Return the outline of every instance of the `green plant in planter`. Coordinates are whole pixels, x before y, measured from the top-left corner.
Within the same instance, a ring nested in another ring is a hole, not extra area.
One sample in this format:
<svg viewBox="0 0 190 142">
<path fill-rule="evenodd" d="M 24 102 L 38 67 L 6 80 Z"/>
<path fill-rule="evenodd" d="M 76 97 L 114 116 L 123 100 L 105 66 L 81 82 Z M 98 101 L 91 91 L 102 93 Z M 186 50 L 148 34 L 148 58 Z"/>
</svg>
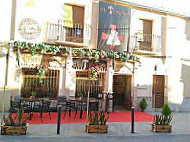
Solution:
<svg viewBox="0 0 190 142">
<path fill-rule="evenodd" d="M 77 95 L 78 97 L 82 97 L 83 96 L 83 92 L 78 92 Z"/>
<path fill-rule="evenodd" d="M 110 117 L 103 112 L 97 113 L 99 112 L 94 112 L 96 113 L 90 113 L 89 118 L 89 125 L 106 125 L 107 122 L 109 118 Z"/>
<path fill-rule="evenodd" d="M 92 125 L 98 125 L 98 113 L 90 113 L 89 120 L 89 124 Z"/>
<path fill-rule="evenodd" d="M 162 115 L 166 116 L 170 116 L 172 112 L 168 104 L 164 104 L 163 108 L 162 109 Z"/>
<path fill-rule="evenodd" d="M 29 115 L 27 118 L 23 118 L 23 114 L 25 113 L 19 111 L 19 109 L 14 117 L 13 117 L 11 113 L 6 117 L 4 114 L 3 119 L 3 124 L 6 126 L 26 126 L 27 122 L 28 119 L 29 121 Z"/>
<path fill-rule="evenodd" d="M 153 124 L 158 125 L 170 125 L 171 122 L 173 118 L 171 115 L 172 112 L 168 104 L 164 104 L 163 108 L 162 109 L 162 114 L 160 115 L 156 114 L 154 117 Z"/>
<path fill-rule="evenodd" d="M 169 116 L 160 115 L 156 114 L 154 117 L 153 124 L 158 125 L 169 125 L 172 120 L 173 117 L 171 115 Z"/>
<path fill-rule="evenodd" d="M 141 109 L 141 112 L 145 112 L 143 111 L 145 110 L 147 106 L 147 102 L 145 97 L 143 97 L 142 100 L 141 100 L 139 105 Z"/>
<path fill-rule="evenodd" d="M 104 112 L 100 112 L 99 115 L 99 121 L 100 125 L 105 125 L 107 122 L 109 118 L 109 116 L 106 116 Z"/>
<path fill-rule="evenodd" d="M 36 91 L 32 91 L 31 94 L 34 98 L 35 97 L 37 93 Z"/>
</svg>

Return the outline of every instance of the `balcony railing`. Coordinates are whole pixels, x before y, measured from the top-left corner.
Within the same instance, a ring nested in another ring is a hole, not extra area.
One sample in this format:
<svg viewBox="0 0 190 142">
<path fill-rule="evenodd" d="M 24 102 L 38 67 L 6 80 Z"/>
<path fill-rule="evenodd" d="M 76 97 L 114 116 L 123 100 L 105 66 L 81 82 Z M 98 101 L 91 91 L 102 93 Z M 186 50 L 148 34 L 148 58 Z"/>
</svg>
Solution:
<svg viewBox="0 0 190 142">
<path fill-rule="evenodd" d="M 91 25 L 87 24 L 77 23 L 67 21 L 59 20 L 55 23 L 48 22 L 47 24 L 45 37 L 45 41 L 47 42 L 51 42 L 60 41 L 65 42 L 80 43 L 89 44 L 90 40 L 91 32 Z"/>
<path fill-rule="evenodd" d="M 157 35 L 151 34 L 138 33 L 138 34 L 130 36 L 130 40 L 129 49 L 134 51 L 151 52 L 161 52 L 161 36 Z"/>
</svg>

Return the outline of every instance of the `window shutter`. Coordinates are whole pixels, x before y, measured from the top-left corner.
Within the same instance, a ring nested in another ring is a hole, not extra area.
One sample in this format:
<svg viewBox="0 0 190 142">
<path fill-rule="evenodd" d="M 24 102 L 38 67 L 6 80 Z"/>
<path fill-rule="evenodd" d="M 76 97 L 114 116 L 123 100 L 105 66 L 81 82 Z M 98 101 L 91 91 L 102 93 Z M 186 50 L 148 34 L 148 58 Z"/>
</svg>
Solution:
<svg viewBox="0 0 190 142">
<path fill-rule="evenodd" d="M 64 8 L 64 26 L 71 28 L 73 28 L 73 9 L 71 5 L 66 5 L 65 3 Z"/>
</svg>

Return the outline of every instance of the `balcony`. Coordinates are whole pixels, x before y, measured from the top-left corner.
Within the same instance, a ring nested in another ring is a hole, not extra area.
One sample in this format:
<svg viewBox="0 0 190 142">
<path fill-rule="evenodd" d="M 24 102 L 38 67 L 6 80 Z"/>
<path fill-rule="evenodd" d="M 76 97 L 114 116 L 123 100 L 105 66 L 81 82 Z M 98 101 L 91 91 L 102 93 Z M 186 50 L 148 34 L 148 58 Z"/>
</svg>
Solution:
<svg viewBox="0 0 190 142">
<path fill-rule="evenodd" d="M 137 33 L 137 34 L 130 36 L 130 42 L 129 47 L 130 51 L 138 54 L 147 54 L 156 55 L 161 54 L 161 36 L 152 34 Z"/>
<path fill-rule="evenodd" d="M 47 22 L 46 28 L 45 39 L 45 43 L 53 44 L 57 44 L 65 46 L 74 47 L 85 47 L 90 46 L 91 29 L 91 25 L 87 24 L 77 23 L 67 21 L 59 20 L 57 20 L 59 21 L 54 23 L 52 22 Z"/>
</svg>

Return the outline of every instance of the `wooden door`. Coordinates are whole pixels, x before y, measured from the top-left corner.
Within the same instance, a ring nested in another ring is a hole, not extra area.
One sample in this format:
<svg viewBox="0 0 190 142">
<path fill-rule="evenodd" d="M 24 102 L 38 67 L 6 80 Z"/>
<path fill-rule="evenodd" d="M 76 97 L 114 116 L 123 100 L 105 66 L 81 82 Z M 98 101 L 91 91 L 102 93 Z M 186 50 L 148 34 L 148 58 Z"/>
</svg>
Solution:
<svg viewBox="0 0 190 142">
<path fill-rule="evenodd" d="M 126 78 L 125 94 L 124 98 L 125 100 L 125 107 L 127 110 L 131 110 L 132 103 L 131 100 L 131 75 L 127 75 Z"/>
<path fill-rule="evenodd" d="M 165 76 L 161 75 L 154 75 L 153 78 L 153 91 L 152 95 L 153 93 L 152 99 L 153 97 L 153 107 L 155 108 L 159 108 L 163 107 L 164 103 L 164 92 L 165 80 Z"/>
<path fill-rule="evenodd" d="M 113 84 L 114 100 L 114 104 L 116 105 L 123 106 L 124 104 L 124 98 L 125 90 L 126 76 L 124 75 L 114 75 L 113 78 Z"/>
</svg>

